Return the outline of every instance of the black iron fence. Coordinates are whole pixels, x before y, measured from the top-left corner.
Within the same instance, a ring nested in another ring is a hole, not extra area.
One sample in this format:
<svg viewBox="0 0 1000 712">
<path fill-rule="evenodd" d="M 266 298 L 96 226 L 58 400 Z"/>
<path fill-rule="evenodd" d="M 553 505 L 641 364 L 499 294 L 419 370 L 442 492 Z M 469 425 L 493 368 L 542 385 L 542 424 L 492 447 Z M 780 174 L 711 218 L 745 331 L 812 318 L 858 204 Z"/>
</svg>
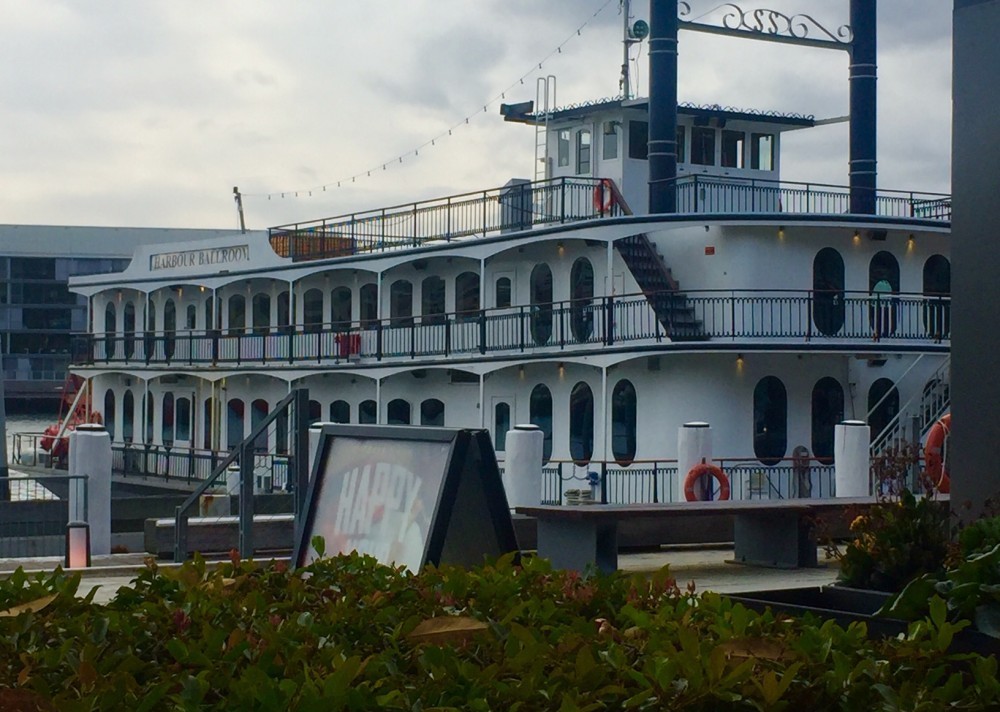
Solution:
<svg viewBox="0 0 1000 712">
<path fill-rule="evenodd" d="M 0 558 L 14 558 L 56 556 L 65 557 L 66 531 L 68 521 L 85 518 L 87 503 L 88 476 L 59 474 L 44 475 L 20 473 L 13 473 L 9 476 L 0 478 L 0 490 L 9 493 L 9 499 L 0 501 Z M 71 489 L 76 490 L 76 511 L 70 512 L 69 495 Z"/>
</svg>

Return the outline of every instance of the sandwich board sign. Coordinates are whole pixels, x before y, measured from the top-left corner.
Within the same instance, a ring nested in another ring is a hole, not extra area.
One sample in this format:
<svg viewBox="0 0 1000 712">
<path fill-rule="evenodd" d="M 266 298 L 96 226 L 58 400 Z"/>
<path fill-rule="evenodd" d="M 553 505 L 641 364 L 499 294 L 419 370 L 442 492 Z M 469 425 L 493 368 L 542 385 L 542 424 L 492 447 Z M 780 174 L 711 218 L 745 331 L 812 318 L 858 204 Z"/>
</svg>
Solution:
<svg viewBox="0 0 1000 712">
<path fill-rule="evenodd" d="M 316 535 L 323 538 L 327 554 L 356 552 L 373 556 L 383 564 L 402 565 L 417 573 L 426 563 L 470 566 L 481 563 L 485 556 L 495 557 L 518 549 L 511 517 L 488 431 L 479 430 L 420 427 L 329 424 L 322 427 L 303 515 L 300 519 L 292 560 L 301 567 L 318 558 L 311 542 Z"/>
</svg>

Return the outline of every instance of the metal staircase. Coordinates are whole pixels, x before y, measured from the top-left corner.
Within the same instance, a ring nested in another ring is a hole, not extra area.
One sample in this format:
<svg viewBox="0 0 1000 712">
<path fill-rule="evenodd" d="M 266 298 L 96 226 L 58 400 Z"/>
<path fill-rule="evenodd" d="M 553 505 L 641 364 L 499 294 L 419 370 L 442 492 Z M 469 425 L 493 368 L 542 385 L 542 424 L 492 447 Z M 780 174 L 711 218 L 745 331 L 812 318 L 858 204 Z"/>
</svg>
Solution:
<svg viewBox="0 0 1000 712">
<path fill-rule="evenodd" d="M 871 457 L 877 457 L 902 444 L 907 444 L 918 438 L 907 439 L 908 424 L 915 422 L 919 435 L 919 441 L 923 441 L 931 427 L 950 409 L 950 355 L 928 379 L 919 396 L 914 395 L 903 405 L 882 431 L 873 438 L 870 448 Z M 896 385 L 903 380 L 924 357 L 922 354 L 900 378 Z M 882 404 L 881 399 L 867 415 L 866 420 L 871 418 L 872 412 Z"/>
</svg>

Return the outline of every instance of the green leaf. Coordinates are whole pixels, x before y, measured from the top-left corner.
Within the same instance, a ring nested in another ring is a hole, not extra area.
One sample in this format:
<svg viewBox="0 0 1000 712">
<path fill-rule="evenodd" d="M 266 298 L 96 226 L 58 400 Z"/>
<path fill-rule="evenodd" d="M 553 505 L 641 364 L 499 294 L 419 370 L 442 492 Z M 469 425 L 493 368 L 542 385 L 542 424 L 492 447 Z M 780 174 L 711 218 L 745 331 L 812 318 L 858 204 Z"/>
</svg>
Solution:
<svg viewBox="0 0 1000 712">
<path fill-rule="evenodd" d="M 974 614 L 974 622 L 977 629 L 981 632 L 995 638 L 1000 638 L 1000 606 L 993 604 L 985 604 L 977 607 Z"/>
<path fill-rule="evenodd" d="M 323 558 L 325 554 L 325 540 L 321 535 L 316 535 L 311 538 L 310 543 L 312 547 L 316 551 L 318 558 Z"/>
<path fill-rule="evenodd" d="M 946 623 L 947 610 L 947 606 L 944 600 L 939 596 L 933 595 L 928 602 L 929 617 L 935 628 L 940 628 Z"/>
</svg>

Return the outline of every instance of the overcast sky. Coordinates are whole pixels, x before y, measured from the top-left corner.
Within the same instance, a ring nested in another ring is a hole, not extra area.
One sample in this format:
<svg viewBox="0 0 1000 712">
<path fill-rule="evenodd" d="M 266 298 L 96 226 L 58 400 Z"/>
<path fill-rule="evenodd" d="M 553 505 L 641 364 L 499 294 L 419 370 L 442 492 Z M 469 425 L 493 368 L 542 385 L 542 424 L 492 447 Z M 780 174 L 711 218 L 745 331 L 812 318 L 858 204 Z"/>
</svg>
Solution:
<svg viewBox="0 0 1000 712">
<path fill-rule="evenodd" d="M 533 176 L 533 129 L 501 121 L 498 96 L 509 102 L 534 99 L 536 76 L 556 75 L 559 105 L 617 95 L 621 57 L 619 0 L 299 0 L 162 0 L 0 0 L 0 223 L 225 228 L 238 226 L 231 188 L 243 190 L 248 228 L 259 228 L 502 185 L 510 178 Z M 879 187 L 946 192 L 950 187 L 951 59 L 951 0 L 882 0 L 879 12 Z M 847 54 L 682 32 L 680 40 L 680 100 L 811 114 L 820 119 L 848 113 Z M 787 134 L 783 146 L 783 179 L 847 183 L 847 126 L 840 124 Z M 807 12 L 831 29 L 848 22 L 849 0 L 747 0 L 741 7 Z M 634 55 L 640 94 L 645 96 L 648 63 L 645 44 Z M 690 0 L 693 16 L 712 10 L 719 0 Z M 633 0 L 632 15 L 648 19 L 647 0 Z"/>
</svg>

